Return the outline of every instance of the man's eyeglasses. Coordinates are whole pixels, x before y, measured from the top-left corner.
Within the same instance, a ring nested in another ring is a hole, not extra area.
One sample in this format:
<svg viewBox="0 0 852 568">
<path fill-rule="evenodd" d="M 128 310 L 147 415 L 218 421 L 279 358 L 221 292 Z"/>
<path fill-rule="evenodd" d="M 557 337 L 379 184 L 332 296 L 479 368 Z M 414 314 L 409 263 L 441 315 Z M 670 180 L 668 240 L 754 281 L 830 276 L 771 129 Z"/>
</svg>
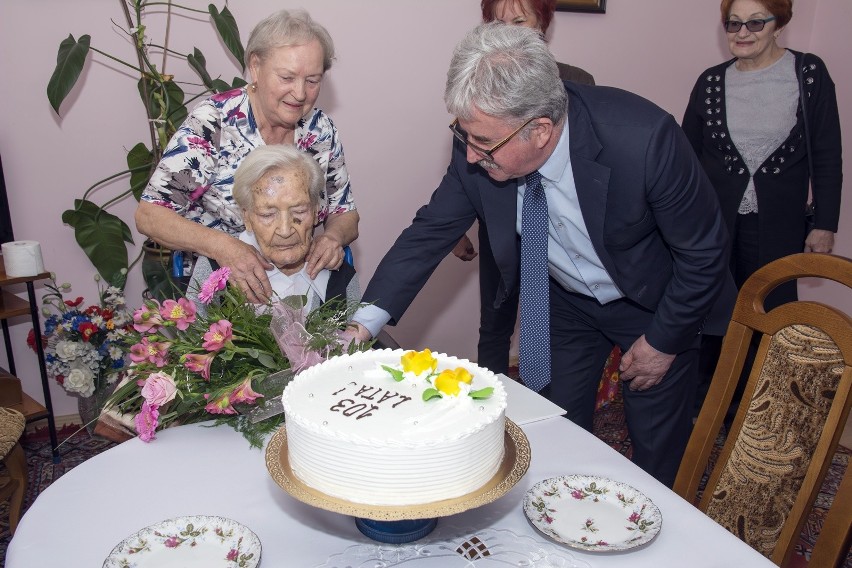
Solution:
<svg viewBox="0 0 852 568">
<path fill-rule="evenodd" d="M 468 141 L 466 132 L 459 127 L 457 118 L 448 126 L 456 138 L 469 147 L 489 160 L 493 160 L 493 154 L 513 138 L 517 134 L 534 120 L 540 117 L 532 117 L 502 140 L 497 143 L 490 149 L 485 149 L 475 144 Z"/>
<path fill-rule="evenodd" d="M 758 32 L 764 30 L 765 24 L 776 19 L 774 16 L 763 19 L 754 19 L 744 22 L 736 20 L 726 20 L 723 25 L 727 33 L 736 33 L 740 31 L 743 26 L 745 26 L 749 32 Z"/>
</svg>

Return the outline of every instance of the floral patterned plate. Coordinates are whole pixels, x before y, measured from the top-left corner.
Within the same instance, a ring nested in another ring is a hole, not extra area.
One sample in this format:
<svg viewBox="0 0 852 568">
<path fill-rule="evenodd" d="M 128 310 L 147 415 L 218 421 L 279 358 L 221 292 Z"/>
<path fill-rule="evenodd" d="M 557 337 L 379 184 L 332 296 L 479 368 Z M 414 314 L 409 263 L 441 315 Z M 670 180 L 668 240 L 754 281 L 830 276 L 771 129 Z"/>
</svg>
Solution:
<svg viewBox="0 0 852 568">
<path fill-rule="evenodd" d="M 573 548 L 594 552 L 627 550 L 650 542 L 660 531 L 662 519 L 659 509 L 643 494 L 629 485 L 596 476 L 580 475 L 571 475 L 547 479 L 539 482 L 527 492 L 523 504 L 525 514 L 535 527 L 546 535 Z"/>
<path fill-rule="evenodd" d="M 165 568 L 255 568 L 259 565 L 261 554 L 261 544 L 256 534 L 244 526 L 230 519 L 213 516 L 185 516 L 167 520 L 143 529 L 125 539 L 114 548 L 103 564 L 103 568 L 146 568 L 150 567 Z"/>
</svg>

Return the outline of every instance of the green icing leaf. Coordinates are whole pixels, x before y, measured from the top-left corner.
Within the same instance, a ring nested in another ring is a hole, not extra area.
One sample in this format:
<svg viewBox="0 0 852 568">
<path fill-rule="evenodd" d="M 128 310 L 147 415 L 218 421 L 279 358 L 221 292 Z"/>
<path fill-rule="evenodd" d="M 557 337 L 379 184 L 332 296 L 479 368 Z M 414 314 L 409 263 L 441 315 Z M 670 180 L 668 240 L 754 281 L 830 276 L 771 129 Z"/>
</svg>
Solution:
<svg viewBox="0 0 852 568">
<path fill-rule="evenodd" d="M 488 387 L 470 392 L 468 395 L 474 399 L 485 399 L 491 397 L 493 393 L 494 387 Z"/>
<path fill-rule="evenodd" d="M 391 374 L 392 378 L 397 382 L 401 382 L 404 378 L 404 375 L 402 371 L 382 364 L 382 368 Z"/>
<path fill-rule="evenodd" d="M 438 390 L 433 388 L 425 389 L 422 396 L 423 401 L 427 401 L 437 397 L 438 398 L 442 398 L 442 394 Z"/>
</svg>

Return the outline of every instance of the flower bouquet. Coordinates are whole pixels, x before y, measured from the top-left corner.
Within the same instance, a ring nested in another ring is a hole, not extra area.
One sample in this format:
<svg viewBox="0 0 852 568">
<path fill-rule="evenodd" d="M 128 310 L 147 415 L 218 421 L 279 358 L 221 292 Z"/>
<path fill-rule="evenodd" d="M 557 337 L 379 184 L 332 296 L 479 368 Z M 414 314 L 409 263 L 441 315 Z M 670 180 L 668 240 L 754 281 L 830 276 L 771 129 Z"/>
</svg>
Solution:
<svg viewBox="0 0 852 568">
<path fill-rule="evenodd" d="M 295 360 L 299 355 L 298 367 L 303 367 L 331 356 L 368 348 L 368 344 L 341 341 L 341 335 L 358 304 L 348 307 L 343 299 L 330 299 L 305 317 L 301 309 L 305 301 L 300 295 L 279 299 L 267 306 L 252 305 L 237 286 L 227 284 L 229 268 L 221 268 L 212 273 L 197 292 L 198 305 L 187 297 L 163 301 L 149 300 L 133 313 L 129 358 L 132 362 L 126 378 L 107 403 L 107 410 L 132 419 L 133 428 L 143 441 L 153 440 L 156 431 L 169 426 L 216 419 L 215 425 L 226 423 L 243 433 L 253 447 L 261 447 L 265 435 L 277 428 L 283 420 L 283 413 L 279 411 L 280 395 L 296 369 Z"/>
<path fill-rule="evenodd" d="M 66 299 L 64 295 L 72 289 L 69 283 L 57 284 L 55 274 L 51 274 L 50 280 L 46 287 L 49 291 L 43 297 L 44 333 L 42 337 L 47 373 L 68 392 L 80 398 L 81 415 L 83 408 L 91 408 L 92 417 L 81 416 L 86 427 L 90 419 L 97 417 L 125 365 L 125 357 L 131 317 L 126 308 L 123 292 L 120 288 L 110 286 L 101 289 L 100 276 L 94 277 L 99 284 L 100 304 L 84 307 L 84 297 L 78 297 L 74 300 Z M 35 351 L 35 334 L 31 329 L 27 341 Z"/>
</svg>

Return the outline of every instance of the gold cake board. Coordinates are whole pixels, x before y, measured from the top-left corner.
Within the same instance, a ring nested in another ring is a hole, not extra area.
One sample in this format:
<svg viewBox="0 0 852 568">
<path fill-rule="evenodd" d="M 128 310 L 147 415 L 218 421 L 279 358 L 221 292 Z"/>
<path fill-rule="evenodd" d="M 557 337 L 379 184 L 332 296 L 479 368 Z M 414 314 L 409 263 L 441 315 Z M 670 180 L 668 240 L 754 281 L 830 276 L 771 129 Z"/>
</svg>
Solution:
<svg viewBox="0 0 852 568">
<path fill-rule="evenodd" d="M 380 521 L 390 521 L 433 518 L 452 515 L 490 503 L 503 496 L 524 476 L 530 464 L 531 452 L 528 440 L 520 427 L 507 418 L 505 422 L 504 456 L 497 472 L 488 482 L 478 489 L 460 497 L 416 505 L 396 506 L 373 506 L 333 497 L 306 485 L 296 478 L 289 465 L 287 446 L 286 426 L 282 426 L 273 436 L 266 449 L 266 465 L 272 477 L 278 485 L 294 498 L 309 505 L 337 513 Z"/>
</svg>

